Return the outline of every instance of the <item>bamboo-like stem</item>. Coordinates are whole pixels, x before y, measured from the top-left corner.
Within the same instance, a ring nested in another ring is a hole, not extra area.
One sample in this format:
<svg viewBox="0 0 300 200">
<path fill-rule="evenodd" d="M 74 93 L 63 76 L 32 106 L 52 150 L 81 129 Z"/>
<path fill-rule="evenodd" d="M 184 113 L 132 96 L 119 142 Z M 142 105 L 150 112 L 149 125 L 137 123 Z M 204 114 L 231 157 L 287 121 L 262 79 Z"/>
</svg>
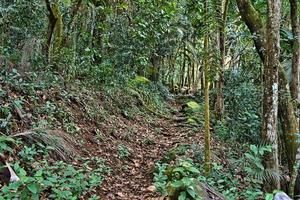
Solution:
<svg viewBox="0 0 300 200">
<path fill-rule="evenodd" d="M 209 58 L 208 54 L 209 50 L 209 40 L 207 32 L 205 35 L 204 42 L 204 47 L 206 54 L 204 58 L 204 70 L 205 86 L 204 84 L 205 89 L 204 93 L 205 97 L 205 172 L 207 177 L 210 174 L 211 170 L 211 156 L 210 137 L 210 117 L 209 98 L 209 89 L 210 85 L 209 74 L 209 62 L 208 58 Z M 207 0 L 205 0 L 205 12 L 206 16 L 208 12 L 208 4 Z M 208 26 L 205 27 L 208 29 Z"/>
</svg>

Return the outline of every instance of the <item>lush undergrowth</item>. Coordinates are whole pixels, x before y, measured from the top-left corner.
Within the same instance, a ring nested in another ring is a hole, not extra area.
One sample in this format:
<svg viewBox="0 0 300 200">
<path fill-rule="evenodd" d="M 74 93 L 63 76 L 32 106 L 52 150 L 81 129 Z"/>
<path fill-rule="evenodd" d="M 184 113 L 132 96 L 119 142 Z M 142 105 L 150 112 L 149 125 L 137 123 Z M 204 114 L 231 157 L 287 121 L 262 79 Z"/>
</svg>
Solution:
<svg viewBox="0 0 300 200">
<path fill-rule="evenodd" d="M 0 112 L 0 130 L 2 134 L 0 144 L 0 153 L 5 155 L 22 181 L 3 186 L 0 199 L 38 199 L 42 198 L 53 199 L 76 199 L 80 198 L 99 199 L 97 192 L 104 178 L 112 170 L 106 164 L 105 160 L 99 157 L 84 157 L 85 152 L 81 150 L 87 143 L 82 137 L 87 126 L 97 127 L 95 137 L 98 141 L 104 137 L 101 127 L 101 122 L 109 119 L 110 115 L 120 115 L 132 120 L 136 115 L 145 115 L 151 113 L 167 117 L 167 108 L 165 102 L 168 94 L 162 85 L 153 84 L 147 79 L 142 77 L 124 78 L 119 78 L 102 88 L 91 90 L 89 81 L 72 83 L 72 85 L 64 85 L 60 76 L 51 73 L 43 74 L 29 74 L 22 76 L 14 70 L 3 69 L 0 76 L 0 99 L 1 103 Z M 124 155 L 126 148 L 120 146 L 120 155 Z M 84 121 L 89 122 L 83 126 Z"/>
<path fill-rule="evenodd" d="M 225 115 L 224 121 L 217 122 L 212 118 L 214 137 L 219 139 L 212 142 L 222 143 L 222 145 L 218 144 L 218 147 L 214 148 L 213 154 L 212 171 L 209 177 L 205 176 L 204 163 L 204 147 L 195 145 L 191 146 L 178 146 L 167 153 L 162 161 L 157 163 L 154 175 L 154 183 L 158 191 L 163 195 L 171 196 L 171 199 L 202 199 L 209 195 L 203 189 L 207 187 L 211 187 L 218 192 L 220 197 L 230 199 L 247 199 L 251 200 L 264 199 L 273 199 L 273 194 L 264 193 L 263 186 L 263 182 L 269 179 L 273 176 L 279 176 L 271 171 L 266 170 L 263 164 L 263 156 L 267 153 L 271 151 L 271 148 L 260 143 L 258 139 L 260 126 L 260 88 L 251 77 L 251 73 L 245 72 L 234 73 L 229 71 L 226 75 L 226 82 L 224 90 L 225 105 L 227 111 Z M 186 98 L 183 112 L 187 119 L 187 123 L 198 128 L 203 128 L 204 120 L 204 108 L 203 97 L 197 94 L 193 101 Z M 214 105 L 214 94 L 212 97 L 212 108 Z"/>
<path fill-rule="evenodd" d="M 250 200 L 265 199 L 269 198 L 270 194 L 265 194 L 262 188 L 264 179 L 268 176 L 262 165 L 262 159 L 264 154 L 270 151 L 270 147 L 259 147 L 251 145 L 249 149 L 246 147 L 240 153 L 244 155 L 234 155 L 231 148 L 225 149 L 216 149 L 211 173 L 209 176 L 205 176 L 202 149 L 196 146 L 178 146 L 176 150 L 172 149 L 173 153 L 176 152 L 176 156 L 171 160 L 159 162 L 156 165 L 156 170 L 154 174 L 154 184 L 159 192 L 163 195 L 167 195 L 173 199 L 201 199 L 209 196 L 209 192 L 205 190 L 209 188 L 220 198 L 235 199 L 246 199 Z M 188 151 L 189 154 L 183 153 Z M 225 152 L 220 153 L 221 150 Z"/>
<path fill-rule="evenodd" d="M 75 81 L 71 84 L 66 85 L 59 75 L 48 73 L 46 77 L 35 73 L 22 76 L 16 71 L 3 70 L 0 77 L 1 83 L 0 97 L 2 102 L 0 111 L 1 117 L 1 124 L 0 128 L 2 133 L 0 145 L 1 153 L 5 154 L 20 177 L 21 181 L 4 186 L 1 191 L 1 199 L 37 199 L 41 198 L 58 199 L 76 199 L 81 198 L 98 199 L 97 191 L 106 175 L 111 171 L 103 157 L 85 157 L 86 153 L 80 150 L 88 143 L 82 137 L 87 126 L 95 127 L 95 138 L 100 141 L 105 141 L 105 133 L 102 129 L 101 123 L 108 120 L 111 115 L 119 115 L 133 121 L 138 115 L 147 117 L 151 114 L 168 119 L 172 118 L 172 113 L 177 109 L 168 107 L 167 100 L 174 98 L 162 84 L 154 84 L 145 77 L 133 76 L 115 78 L 107 77 L 105 86 L 97 88 L 90 87 L 92 83 L 88 79 L 84 81 Z M 160 162 L 157 162 L 154 174 L 154 183 L 157 192 L 175 199 L 198 199 L 211 195 L 203 188 L 209 188 L 221 197 L 232 199 L 262 199 L 271 195 L 263 193 L 262 186 L 263 180 L 273 174 L 264 169 L 262 162 L 263 155 L 271 149 L 267 146 L 261 146 L 253 140 L 254 145 L 246 144 L 241 149 L 239 144 L 224 146 L 220 142 L 237 141 L 241 142 L 249 140 L 250 136 L 257 134 L 259 123 L 258 99 L 257 94 L 258 89 L 252 81 L 245 81 L 247 75 L 234 75 L 230 74 L 225 89 L 226 106 L 240 111 L 238 115 L 233 112 L 227 113 L 226 123 L 218 123 L 213 125 L 213 132 L 218 137 L 213 155 L 213 167 L 210 176 L 204 176 L 203 147 L 198 144 L 176 146 L 168 151 Z M 185 122 L 191 129 L 196 130 L 202 129 L 204 123 L 203 112 L 203 101 L 201 96 L 196 96 L 195 100 L 188 99 L 181 101 L 185 104 L 182 111 L 185 117 Z M 130 152 L 125 145 L 118 145 L 118 154 L 121 160 L 130 157 Z M 243 98 L 246 93 L 250 98 Z"/>
</svg>

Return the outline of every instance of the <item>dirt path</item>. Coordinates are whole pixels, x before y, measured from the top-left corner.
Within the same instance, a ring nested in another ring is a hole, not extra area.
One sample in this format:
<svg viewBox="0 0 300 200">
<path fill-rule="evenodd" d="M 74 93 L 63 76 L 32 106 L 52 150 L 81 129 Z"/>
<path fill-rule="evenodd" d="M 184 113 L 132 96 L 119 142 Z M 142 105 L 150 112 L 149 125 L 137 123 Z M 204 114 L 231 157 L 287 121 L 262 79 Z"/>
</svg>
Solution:
<svg viewBox="0 0 300 200">
<path fill-rule="evenodd" d="M 159 199 L 159 194 L 155 193 L 151 188 L 153 184 L 153 174 L 155 163 L 161 159 L 167 150 L 181 143 L 186 144 L 201 144 L 203 140 L 203 135 L 200 130 L 194 131 L 183 122 L 179 123 L 172 120 L 168 120 L 154 116 L 149 117 L 137 116 L 134 120 L 129 120 L 121 116 L 112 116 L 105 125 L 106 138 L 101 142 L 96 143 L 91 139 L 87 147 L 90 154 L 89 156 L 97 156 L 105 158 L 108 165 L 112 168 L 112 172 L 104 181 L 99 192 L 101 199 L 114 200 L 124 200 L 129 199 L 134 200 L 155 199 Z M 122 157 L 122 146 L 131 154 L 127 157 Z"/>
</svg>

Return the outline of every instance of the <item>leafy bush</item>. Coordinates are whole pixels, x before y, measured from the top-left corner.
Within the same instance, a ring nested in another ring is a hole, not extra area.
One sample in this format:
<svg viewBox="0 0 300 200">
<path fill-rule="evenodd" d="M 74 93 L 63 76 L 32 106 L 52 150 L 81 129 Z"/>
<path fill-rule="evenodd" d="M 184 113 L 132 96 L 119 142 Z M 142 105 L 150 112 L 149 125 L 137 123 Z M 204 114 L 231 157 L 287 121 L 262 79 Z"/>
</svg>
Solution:
<svg viewBox="0 0 300 200">
<path fill-rule="evenodd" d="M 267 170 L 263 165 L 263 159 L 265 154 L 267 153 L 271 153 L 272 151 L 272 146 L 262 146 L 250 145 L 250 149 L 249 152 L 245 153 L 246 164 L 245 168 L 244 168 L 248 175 L 252 178 L 253 182 L 256 182 L 261 183 L 264 181 L 275 178 L 276 179 L 280 179 L 280 175 L 275 173 L 274 171 Z"/>
<path fill-rule="evenodd" d="M 196 124 L 200 124 L 202 126 L 204 122 L 204 115 L 203 117 L 204 109 L 203 104 L 200 104 L 194 101 L 190 101 L 186 103 L 186 108 L 185 106 L 184 111 L 186 115 L 188 118 L 188 123 L 198 125 Z"/>
<path fill-rule="evenodd" d="M 68 164 L 62 161 L 50 163 L 47 155 L 44 156 L 42 160 L 36 160 L 37 156 L 41 156 L 41 154 L 45 154 L 45 151 L 38 151 L 34 146 L 25 148 L 20 152 L 21 162 L 17 161 L 13 166 L 13 167 L 21 180 L 19 182 L 11 183 L 3 187 L 0 193 L 0 199 L 38 199 L 42 198 L 55 199 L 77 199 L 83 196 L 89 196 L 93 193 L 95 188 L 100 186 L 105 174 L 111 170 L 104 164 L 104 160 L 96 157 L 92 159 L 81 159 L 76 162 L 82 163 L 80 167 L 76 167 L 70 164 Z M 26 161 L 30 160 L 31 166 L 26 168 L 22 167 L 22 160 Z M 96 169 L 90 168 L 97 165 Z"/>
<path fill-rule="evenodd" d="M 175 164 L 159 163 L 156 164 L 156 169 L 154 175 L 154 184 L 157 191 L 163 195 L 167 195 L 172 199 L 183 198 L 196 199 L 202 197 L 206 194 L 201 189 L 201 183 L 206 183 L 220 192 L 228 199 L 244 199 L 251 200 L 262 199 L 265 195 L 262 189 L 262 182 L 263 178 L 269 178 L 262 164 L 263 155 L 271 150 L 269 146 L 261 146 L 250 145 L 247 151 L 241 159 L 241 157 L 234 159 L 230 158 L 231 165 L 225 166 L 219 163 L 213 163 L 213 167 L 210 176 L 206 177 L 202 175 L 204 172 L 204 163 L 196 164 L 189 159 L 185 160 L 175 161 Z M 170 151 L 172 154 L 180 155 L 180 152 Z M 174 159 L 172 161 L 164 159 L 163 161 L 170 163 L 174 163 Z M 199 151 L 195 148 L 192 148 L 193 151 Z M 195 196 L 193 192 L 197 193 Z"/>
<path fill-rule="evenodd" d="M 246 142 L 259 144 L 259 137 L 261 122 L 261 92 L 260 87 L 256 84 L 254 80 L 255 80 L 249 72 L 238 71 L 237 73 L 230 72 L 226 73 L 224 93 L 224 97 L 226 113 L 226 123 L 220 124 L 217 125 L 216 134 L 220 136 L 225 139 L 237 140 L 241 142 Z"/>
<path fill-rule="evenodd" d="M 181 160 L 178 164 L 174 165 L 161 164 L 157 164 L 157 171 L 154 175 L 154 180 L 157 191 L 163 194 L 168 194 L 170 199 L 177 199 L 182 200 L 189 199 L 193 199 L 197 200 L 202 198 L 202 189 L 197 180 L 198 175 L 199 176 L 200 172 L 195 166 L 191 160 Z"/>
</svg>

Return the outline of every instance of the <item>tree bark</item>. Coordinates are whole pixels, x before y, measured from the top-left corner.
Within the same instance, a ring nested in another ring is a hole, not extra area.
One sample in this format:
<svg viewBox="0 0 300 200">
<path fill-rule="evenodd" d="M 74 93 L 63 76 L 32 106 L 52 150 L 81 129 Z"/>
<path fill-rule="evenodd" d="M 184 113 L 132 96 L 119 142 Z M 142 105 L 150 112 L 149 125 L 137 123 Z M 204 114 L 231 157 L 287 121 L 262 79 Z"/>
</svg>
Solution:
<svg viewBox="0 0 300 200">
<path fill-rule="evenodd" d="M 279 108 L 278 113 L 281 125 L 285 140 L 285 148 L 286 148 L 289 167 L 291 173 L 295 162 L 296 155 L 298 147 L 297 140 L 297 135 L 299 128 L 292 101 L 289 86 L 284 68 L 280 65 L 279 72 Z M 258 13 L 252 5 L 251 1 L 247 0 L 236 0 L 239 10 L 240 14 L 245 22 L 250 31 L 255 37 L 253 38 L 256 49 L 263 63 L 265 60 L 265 43 L 264 39 L 266 34 L 263 22 Z M 300 178 L 297 179 L 300 180 Z"/>
<path fill-rule="evenodd" d="M 293 36 L 293 47 L 292 66 L 292 72 L 291 83 L 290 87 L 292 100 L 296 102 L 296 107 L 298 106 L 300 98 L 299 97 L 300 93 L 299 88 L 299 77 L 300 57 L 300 31 L 299 24 L 298 9 L 298 5 L 297 0 L 289 0 L 290 4 L 290 12 L 292 28 Z"/>
<path fill-rule="evenodd" d="M 152 66 L 150 68 L 150 77 L 149 77 L 151 81 L 157 82 L 159 79 L 160 64 L 159 63 L 160 57 L 154 54 L 153 54 L 150 59 L 151 64 Z"/>
<path fill-rule="evenodd" d="M 272 152 L 265 156 L 264 162 L 266 169 L 271 170 L 275 173 L 279 174 L 278 144 L 277 125 L 278 103 L 278 71 L 280 64 L 279 58 L 280 56 L 280 36 L 281 4 L 281 0 L 267 0 L 268 7 L 267 26 L 266 49 L 266 58 L 264 63 L 263 82 L 263 106 L 262 137 L 266 143 L 272 145 Z M 280 179 L 274 178 L 268 181 L 268 184 L 265 184 L 266 191 L 271 192 L 276 189 L 280 189 Z"/>
<path fill-rule="evenodd" d="M 49 13 L 48 18 L 48 22 L 47 41 L 45 45 L 44 46 L 44 50 L 47 57 L 50 62 L 52 62 L 52 55 L 50 54 L 54 54 L 55 59 L 57 60 L 58 56 L 56 55 L 58 54 L 62 43 L 63 35 L 63 23 L 62 16 L 58 3 L 51 3 L 49 0 L 45 0 L 47 9 Z M 52 47 L 51 45 L 52 42 Z M 58 66 L 57 64 L 56 67 Z"/>
<path fill-rule="evenodd" d="M 207 176 L 210 174 L 211 170 L 211 158 L 210 135 L 210 117 L 209 98 L 209 89 L 210 85 L 209 68 L 209 55 L 208 57 L 209 51 L 209 45 L 208 47 L 209 40 L 208 35 L 208 31 L 207 29 L 206 31 L 204 41 L 204 49 L 206 53 L 204 54 L 206 54 L 204 58 L 204 80 L 205 78 L 204 86 L 205 106 L 205 172 Z M 207 0 L 205 0 L 205 6 L 204 4 L 206 16 L 208 12 L 208 4 Z M 206 28 L 208 29 L 208 22 L 206 22 Z"/>
<path fill-rule="evenodd" d="M 48 22 L 47 35 L 47 39 L 45 44 L 44 45 L 43 50 L 47 58 L 49 58 L 49 51 L 52 39 L 52 38 L 54 31 L 55 25 L 57 21 L 52 10 L 50 1 L 49 0 L 45 0 L 46 6 L 49 13 L 48 14 Z"/>
<path fill-rule="evenodd" d="M 298 147 L 297 137 L 298 129 L 298 125 L 297 120 L 292 102 L 291 96 L 289 92 L 288 84 L 288 80 L 286 76 L 285 72 L 282 66 L 281 66 L 279 70 L 279 118 L 281 123 L 282 131 L 284 134 L 285 141 L 287 154 L 286 156 L 288 161 L 289 170 L 292 170 L 296 155 Z"/>
<path fill-rule="evenodd" d="M 219 75 L 219 79 L 217 83 L 217 90 L 216 109 L 216 118 L 217 120 L 221 120 L 223 116 L 224 110 L 224 97 L 223 93 L 224 81 L 224 72 L 225 64 L 226 46 L 225 48 L 226 35 L 225 31 L 227 22 L 227 15 L 229 3 L 229 0 L 225 0 L 225 2 L 221 1 L 219 15 L 221 19 L 220 21 L 219 34 L 220 56 L 221 56 L 220 63 Z"/>
<path fill-rule="evenodd" d="M 254 44 L 259 55 L 262 61 L 264 62 L 265 56 L 264 57 L 265 39 L 264 41 L 265 35 L 265 28 L 263 23 L 258 12 L 256 11 L 251 2 L 252 1 L 246 0 L 236 0 L 239 11 L 242 18 L 245 23 L 253 36 L 253 38 Z"/>
<path fill-rule="evenodd" d="M 289 0 L 290 4 L 290 14 L 293 36 L 293 42 L 292 47 L 293 51 L 292 60 L 292 73 L 290 89 L 291 91 L 291 96 L 292 100 L 294 103 L 294 108 L 298 114 L 299 114 L 298 105 L 299 107 L 300 97 L 299 78 L 300 56 L 300 32 L 298 12 L 298 4 L 297 0 Z M 289 195 L 294 198 L 294 194 L 299 194 L 300 190 L 299 177 L 297 182 L 297 176 L 299 175 L 300 157 L 300 153 L 298 148 L 298 152 L 292 152 L 297 155 L 296 158 L 295 162 L 292 163 L 293 159 L 289 159 L 290 163 L 291 175 L 291 180 L 289 188 Z M 293 150 L 296 151 L 299 146 L 300 145 L 296 142 L 292 145 L 294 146 Z M 295 135 L 291 135 L 293 141 L 296 141 L 298 139 Z M 299 115 L 296 121 L 294 123 L 299 125 Z M 297 133 L 299 133 L 297 129 L 293 130 Z M 293 166 L 292 168 L 292 164 L 294 164 Z"/>
</svg>

